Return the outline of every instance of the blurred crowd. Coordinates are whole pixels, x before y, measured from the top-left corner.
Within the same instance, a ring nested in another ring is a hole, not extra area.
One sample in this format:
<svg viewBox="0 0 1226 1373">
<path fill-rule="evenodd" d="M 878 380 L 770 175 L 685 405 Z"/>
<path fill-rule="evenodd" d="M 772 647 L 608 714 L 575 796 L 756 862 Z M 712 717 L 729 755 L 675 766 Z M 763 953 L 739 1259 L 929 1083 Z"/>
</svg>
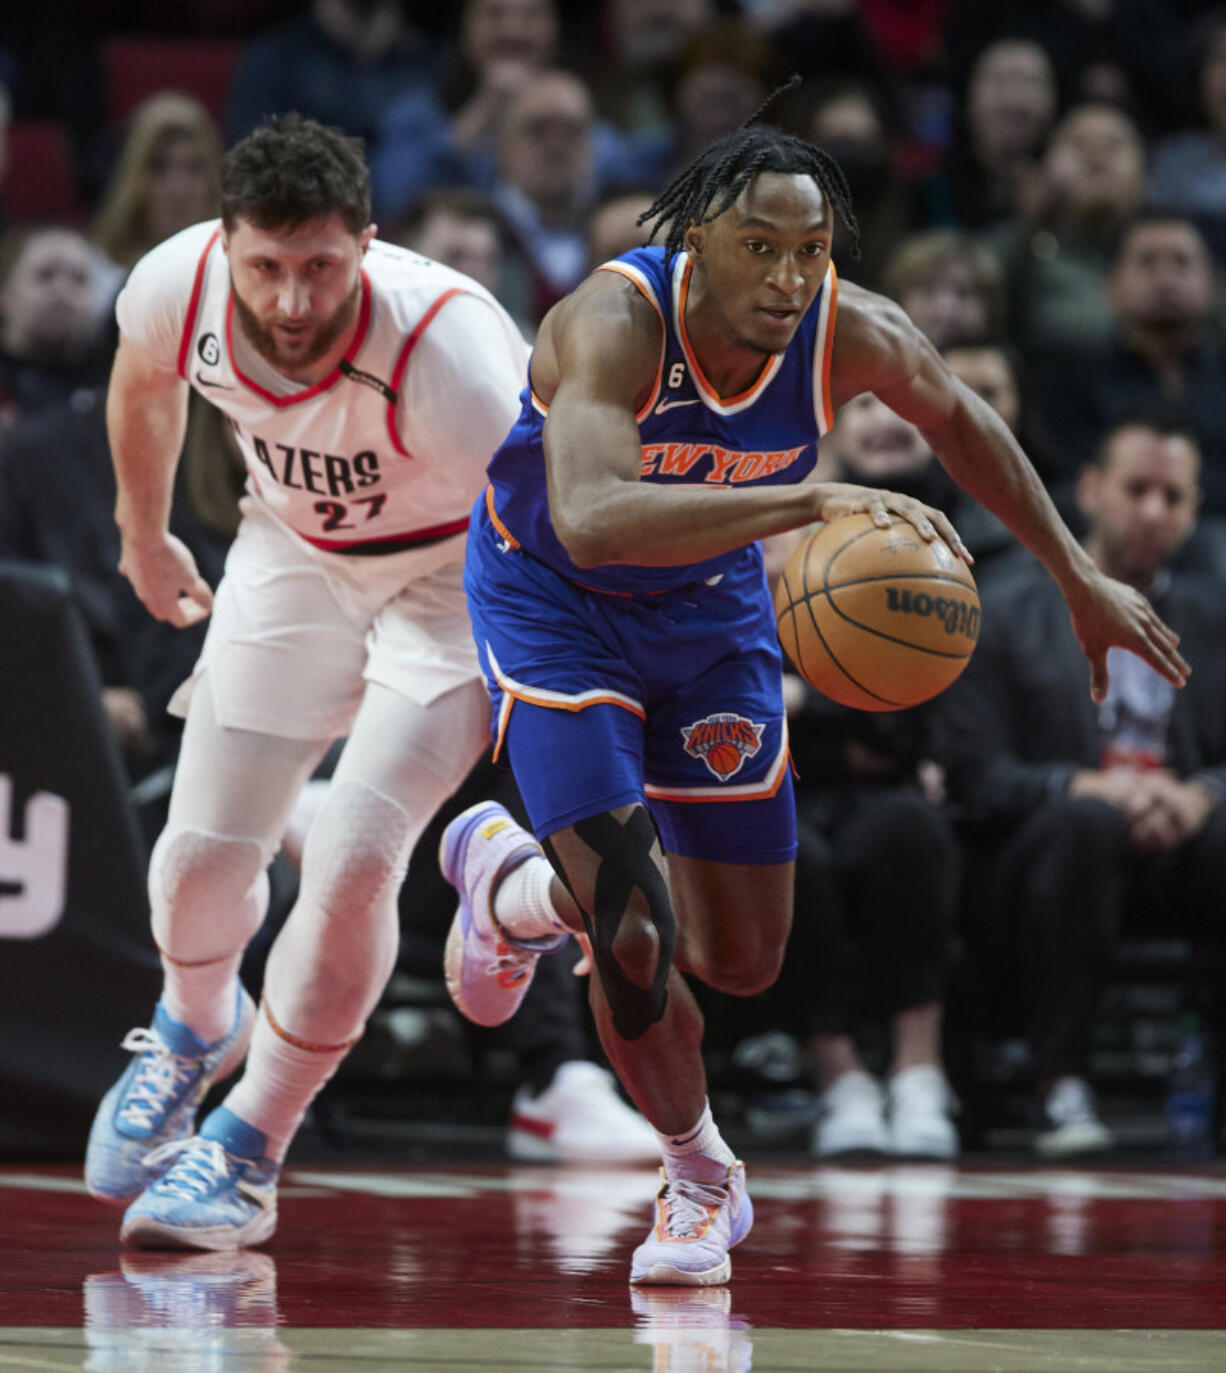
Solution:
<svg viewBox="0 0 1226 1373">
<path fill-rule="evenodd" d="M 193 664 L 204 628 L 176 632 L 147 618 L 120 576 L 104 408 L 118 287 L 143 252 L 217 211 L 222 151 L 269 114 L 296 109 L 366 139 L 380 235 L 457 268 L 489 286 L 531 337 L 544 312 L 597 264 L 643 241 L 636 219 L 674 174 L 796 72 L 800 77 L 769 117 L 832 152 L 848 177 L 861 230 L 858 256 L 836 235 L 839 274 L 898 300 L 963 380 L 1001 413 L 1100 567 L 1147 592 L 1179 633 L 1195 674 L 1178 694 L 1130 654 L 1113 651 L 1111 696 L 1097 707 L 1057 589 L 1003 528 L 950 483 L 919 432 L 870 395 L 847 406 L 821 450 L 826 474 L 903 489 L 949 510 L 974 555 L 984 607 L 982 642 L 964 677 L 936 703 L 898 714 L 862 714 L 831 705 L 794 678 L 787 684 L 801 823 L 795 929 L 781 982 L 751 1004 L 706 997 L 714 1048 L 759 1121 L 800 1121 L 814 1153 L 952 1157 L 1012 1112 L 1045 1157 L 1108 1149 L 1113 1125 L 1096 1098 L 1107 1010 L 1115 1007 L 1117 1040 L 1169 1073 L 1177 1045 L 1112 990 L 1138 948 L 1173 955 L 1180 992 L 1167 1009 L 1199 1012 L 1209 1044 L 1216 1030 L 1226 888 L 1226 413 L 1226 9 L 1194 0 L 482 0 L 437 7 L 411 0 L 198 0 L 191 5 L 43 2 L 0 20 L 0 557 L 65 568 L 95 649 L 105 714 L 142 797 L 156 796 L 178 742 L 165 702 Z M 558 1070 L 595 1052 L 578 982 L 563 965 L 543 974 L 501 1049 L 516 1057 L 518 1146 L 525 1157 L 567 1152 L 532 1115 L 542 1092 L 587 1089 Z M 243 467 L 215 410 L 194 396 L 175 494 L 174 527 L 215 585 L 236 526 Z M 431 863 L 437 832 L 425 839 L 406 886 L 401 987 L 435 976 L 451 905 Z M 469 798 L 511 785 L 492 770 L 470 780 Z M 1004 1078 L 1020 1085 L 1009 1103 L 987 1089 Z"/>
</svg>

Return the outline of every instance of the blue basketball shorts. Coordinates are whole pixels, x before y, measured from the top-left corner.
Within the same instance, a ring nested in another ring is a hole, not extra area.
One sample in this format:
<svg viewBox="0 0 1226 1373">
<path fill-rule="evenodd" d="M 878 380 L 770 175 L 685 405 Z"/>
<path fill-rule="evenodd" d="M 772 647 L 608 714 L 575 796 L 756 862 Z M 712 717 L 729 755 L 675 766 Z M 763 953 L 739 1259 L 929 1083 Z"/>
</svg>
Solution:
<svg viewBox="0 0 1226 1373">
<path fill-rule="evenodd" d="M 743 864 L 778 864 L 792 861 L 796 851 L 796 821 L 781 685 L 780 650 L 760 556 L 749 549 L 720 581 L 647 596 L 620 596 L 584 589 L 500 538 L 479 501 L 471 521 L 464 582 L 477 646 L 493 705 L 492 732 L 498 758 L 510 764 L 538 839 L 615 807 L 646 802 L 667 851 L 692 858 Z"/>
</svg>

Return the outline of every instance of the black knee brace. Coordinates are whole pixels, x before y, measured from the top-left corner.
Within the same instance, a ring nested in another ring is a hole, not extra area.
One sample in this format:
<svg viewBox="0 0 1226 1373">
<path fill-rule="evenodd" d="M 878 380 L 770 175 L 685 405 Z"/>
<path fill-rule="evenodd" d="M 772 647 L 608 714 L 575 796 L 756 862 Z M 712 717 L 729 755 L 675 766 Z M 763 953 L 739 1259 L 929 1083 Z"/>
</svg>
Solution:
<svg viewBox="0 0 1226 1373">
<path fill-rule="evenodd" d="M 571 889 L 584 918 L 596 966 L 617 1033 L 629 1041 L 639 1037 L 662 1018 L 667 1002 L 666 985 L 675 943 L 675 924 L 666 882 L 650 855 L 656 835 L 648 810 L 641 805 L 635 807 L 623 826 L 608 812 L 576 823 L 573 831 L 601 858 L 594 885 L 593 910 L 589 912 Z M 626 974 L 611 950 L 636 886 L 646 898 L 649 917 L 659 936 L 659 953 L 652 983 L 645 988 L 635 984 Z M 556 871 L 563 872 L 547 839 L 545 843 Z"/>
</svg>

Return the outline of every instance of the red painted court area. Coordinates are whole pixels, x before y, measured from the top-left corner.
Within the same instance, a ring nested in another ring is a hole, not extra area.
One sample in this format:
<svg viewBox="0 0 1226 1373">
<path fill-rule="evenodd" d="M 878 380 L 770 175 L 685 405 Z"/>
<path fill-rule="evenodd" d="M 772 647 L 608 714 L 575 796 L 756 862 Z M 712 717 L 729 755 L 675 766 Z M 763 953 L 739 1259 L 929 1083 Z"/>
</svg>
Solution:
<svg viewBox="0 0 1226 1373">
<path fill-rule="evenodd" d="M 85 1196 L 75 1173 L 63 1168 L 0 1169 L 0 1204 L 6 1241 L 0 1287 L 0 1368 L 461 1368 L 1056 1368 L 1151 1368 L 1226 1368 L 1226 1172 L 999 1170 L 929 1166 L 874 1168 L 754 1164 L 749 1173 L 758 1222 L 734 1257 L 734 1280 L 719 1291 L 629 1288 L 628 1255 L 647 1227 L 653 1174 L 488 1165 L 391 1170 L 290 1169 L 281 1190 L 281 1228 L 267 1248 L 236 1255 L 121 1252 L 116 1241 L 118 1214 Z M 1150 1332 L 1115 1351 L 1092 1332 Z M 836 1333 L 841 1362 L 814 1362 Z M 863 1345 L 858 1332 L 891 1332 L 889 1345 Z M 1040 1348 L 1020 1336 L 1044 1331 Z"/>
</svg>

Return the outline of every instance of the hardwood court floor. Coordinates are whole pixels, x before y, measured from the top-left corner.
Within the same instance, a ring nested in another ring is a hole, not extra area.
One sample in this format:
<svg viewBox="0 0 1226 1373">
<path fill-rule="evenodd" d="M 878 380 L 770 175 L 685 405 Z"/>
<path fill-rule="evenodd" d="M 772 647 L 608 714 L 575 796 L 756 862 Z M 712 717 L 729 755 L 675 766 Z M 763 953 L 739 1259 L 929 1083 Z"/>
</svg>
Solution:
<svg viewBox="0 0 1226 1373">
<path fill-rule="evenodd" d="M 262 1373 L 266 1370 L 655 1370 L 738 1373 L 748 1370 L 1077 1370 L 1122 1372 L 1226 1370 L 1226 1170 L 1052 1169 L 920 1166 L 856 1167 L 750 1163 L 756 1229 L 734 1255 L 733 1283 L 721 1289 L 630 1289 L 626 1280 L 629 1251 L 646 1231 L 653 1173 L 492 1165 L 390 1169 L 292 1168 L 281 1187 L 281 1228 L 266 1249 L 233 1255 L 120 1252 L 116 1240 L 118 1214 L 86 1197 L 77 1174 L 63 1167 L 0 1168 L 0 1371 L 76 1369 L 125 1373 Z"/>
</svg>

